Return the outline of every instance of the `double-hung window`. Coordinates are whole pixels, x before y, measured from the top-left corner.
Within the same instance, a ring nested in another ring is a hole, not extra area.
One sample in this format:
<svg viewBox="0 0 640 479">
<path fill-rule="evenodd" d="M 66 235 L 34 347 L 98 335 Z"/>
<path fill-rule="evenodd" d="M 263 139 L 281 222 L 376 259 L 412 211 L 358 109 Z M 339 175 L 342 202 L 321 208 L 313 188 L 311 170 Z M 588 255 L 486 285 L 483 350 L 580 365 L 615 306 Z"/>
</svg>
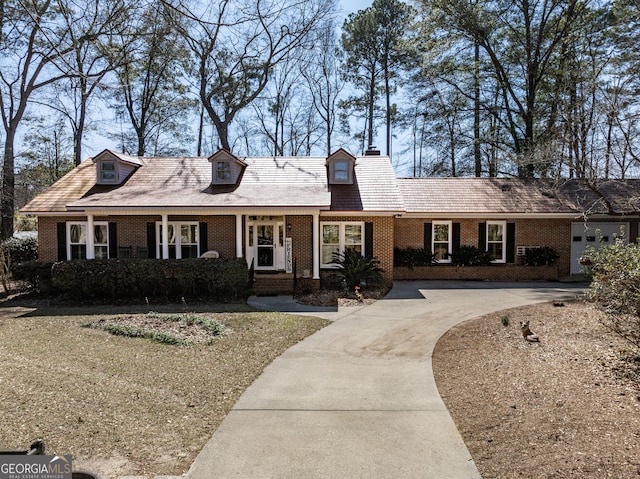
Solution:
<svg viewBox="0 0 640 479">
<path fill-rule="evenodd" d="M 331 263 L 336 259 L 335 255 L 343 252 L 347 249 L 352 249 L 364 255 L 364 224 L 361 222 L 338 222 L 336 223 L 322 223 L 321 228 L 321 250 L 321 261 L 322 267 L 336 267 L 337 265 Z"/>
<path fill-rule="evenodd" d="M 487 227 L 487 232 L 486 236 L 487 240 L 486 249 L 495 263 L 506 263 L 506 221 L 489 221 L 486 223 Z"/>
<path fill-rule="evenodd" d="M 432 250 L 435 259 L 440 263 L 447 263 L 451 262 L 452 244 L 452 223 L 449 221 L 434 221 L 432 224 Z"/>
<path fill-rule="evenodd" d="M 230 181 L 231 177 L 231 170 L 229 161 L 218 161 L 216 171 L 216 178 L 218 182 L 223 182 Z"/>
<path fill-rule="evenodd" d="M 196 258 L 200 256 L 199 245 L 199 226 L 197 222 L 170 222 L 168 225 L 168 236 L 169 258 L 177 259 L 190 258 Z M 161 221 L 156 223 L 158 241 L 156 246 L 157 250 L 157 257 L 161 259 L 164 241 Z"/>
<path fill-rule="evenodd" d="M 66 224 L 67 230 L 67 258 L 71 260 L 76 259 L 87 259 L 87 222 L 70 222 Z M 105 259 L 109 258 L 108 222 L 96 222 L 93 224 L 94 254 L 94 259 Z"/>
<path fill-rule="evenodd" d="M 100 183 L 117 183 L 117 174 L 115 161 L 100 161 Z"/>
</svg>

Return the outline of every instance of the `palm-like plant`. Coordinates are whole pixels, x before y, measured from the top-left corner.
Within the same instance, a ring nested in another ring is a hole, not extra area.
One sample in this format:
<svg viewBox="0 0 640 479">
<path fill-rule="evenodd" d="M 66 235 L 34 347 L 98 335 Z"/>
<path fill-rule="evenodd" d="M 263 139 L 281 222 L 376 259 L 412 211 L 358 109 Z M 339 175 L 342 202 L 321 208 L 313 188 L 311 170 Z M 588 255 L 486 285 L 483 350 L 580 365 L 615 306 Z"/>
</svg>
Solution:
<svg viewBox="0 0 640 479">
<path fill-rule="evenodd" d="M 352 290 L 357 286 L 382 284 L 383 280 L 382 274 L 384 270 L 378 266 L 379 262 L 377 259 L 364 257 L 356 249 L 347 248 L 344 252 L 340 253 L 337 252 L 333 254 L 333 259 L 332 263 L 338 265 L 338 275 L 342 278 L 342 283 L 348 290 Z"/>
</svg>

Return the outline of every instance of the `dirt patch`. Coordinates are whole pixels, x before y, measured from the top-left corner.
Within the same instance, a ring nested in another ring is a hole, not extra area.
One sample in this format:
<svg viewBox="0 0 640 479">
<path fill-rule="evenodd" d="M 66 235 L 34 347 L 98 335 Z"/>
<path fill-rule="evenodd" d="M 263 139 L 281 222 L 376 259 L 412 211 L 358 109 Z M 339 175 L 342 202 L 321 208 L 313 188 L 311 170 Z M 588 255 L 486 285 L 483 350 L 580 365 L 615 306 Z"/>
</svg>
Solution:
<svg viewBox="0 0 640 479">
<path fill-rule="evenodd" d="M 355 292 L 340 290 L 324 289 L 308 294 L 296 296 L 296 301 L 302 304 L 317 306 L 335 306 L 346 307 L 373 304 L 372 303 L 385 296 L 390 290 L 390 286 L 378 288 L 368 288 L 361 291 L 358 297 Z"/>
<path fill-rule="evenodd" d="M 640 476 L 640 402 L 636 385 L 615 372 L 626 346 L 622 340 L 605 329 L 599 320 L 601 313 L 591 305 L 577 302 L 559 308 L 550 304 L 525 307 L 494 314 L 459 325 L 448 332 L 438 343 L 433 356 L 433 368 L 439 390 L 480 471 L 483 478 L 628 478 Z M 528 343 L 521 335 L 519 324 L 521 320 L 530 320 L 532 330 L 540 336 L 540 343 Z"/>
<path fill-rule="evenodd" d="M 23 449 L 39 436 L 45 440 L 48 454 L 73 454 L 74 468 L 94 472 L 105 478 L 123 475 L 180 475 L 186 473 L 190 465 L 242 393 L 270 362 L 291 346 L 328 323 L 320 319 L 277 313 L 249 312 L 198 312 L 225 325 L 227 333 L 211 344 L 196 343 L 186 346 L 161 344 L 146 339 L 115 336 L 101 330 L 82 327 L 85 322 L 114 318 L 114 307 L 55 308 L 40 303 L 37 308 L 15 305 L 0 309 L 0 412 L 3 424 L 0 430 L 0 449 Z M 149 315 L 126 313 L 127 321 L 133 325 L 146 324 Z"/>
</svg>

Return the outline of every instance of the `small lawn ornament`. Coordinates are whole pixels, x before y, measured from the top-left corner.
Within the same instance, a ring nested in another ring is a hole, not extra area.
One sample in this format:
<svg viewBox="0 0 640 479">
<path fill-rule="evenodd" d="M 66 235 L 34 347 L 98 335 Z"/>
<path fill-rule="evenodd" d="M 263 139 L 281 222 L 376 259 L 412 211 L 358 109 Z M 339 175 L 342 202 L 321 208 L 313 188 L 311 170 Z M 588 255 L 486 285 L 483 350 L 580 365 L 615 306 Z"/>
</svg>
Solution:
<svg viewBox="0 0 640 479">
<path fill-rule="evenodd" d="M 357 299 L 359 302 L 363 302 L 364 296 L 362 292 L 360 290 L 360 286 L 356 285 L 354 289 L 355 289 L 355 295 Z"/>
<path fill-rule="evenodd" d="M 540 341 L 538 335 L 531 331 L 530 326 L 530 321 L 528 320 L 526 321 L 521 321 L 520 324 L 521 329 L 524 339 L 529 342 L 538 342 Z"/>
</svg>

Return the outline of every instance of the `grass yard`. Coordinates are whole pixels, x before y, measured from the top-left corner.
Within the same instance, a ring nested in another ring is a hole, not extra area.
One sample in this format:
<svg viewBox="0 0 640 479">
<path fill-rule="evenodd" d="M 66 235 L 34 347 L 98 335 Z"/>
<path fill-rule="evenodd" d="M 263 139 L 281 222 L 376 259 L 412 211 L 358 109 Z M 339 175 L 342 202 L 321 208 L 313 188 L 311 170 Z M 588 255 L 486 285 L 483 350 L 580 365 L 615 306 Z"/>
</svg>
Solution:
<svg viewBox="0 0 640 479">
<path fill-rule="evenodd" d="M 0 309 L 0 412 L 3 424 L 0 430 L 0 449 L 25 449 L 36 437 L 45 439 L 48 454 L 73 454 L 75 469 L 85 469 L 106 477 L 121 475 L 179 475 L 185 473 L 196 456 L 242 393 L 270 362 L 292 345 L 329 323 L 323 320 L 286 314 L 245 311 L 201 312 L 197 314 L 219 321 L 225 326 L 225 334 L 210 344 L 198 343 L 187 346 L 166 345 L 145 339 L 116 336 L 99 329 L 81 327 L 85 323 L 118 317 L 112 307 L 68 308 L 8 304 Z M 147 313 L 126 314 L 127 322 L 144 321 Z M 241 304 L 234 309 L 249 309 Z"/>
</svg>

